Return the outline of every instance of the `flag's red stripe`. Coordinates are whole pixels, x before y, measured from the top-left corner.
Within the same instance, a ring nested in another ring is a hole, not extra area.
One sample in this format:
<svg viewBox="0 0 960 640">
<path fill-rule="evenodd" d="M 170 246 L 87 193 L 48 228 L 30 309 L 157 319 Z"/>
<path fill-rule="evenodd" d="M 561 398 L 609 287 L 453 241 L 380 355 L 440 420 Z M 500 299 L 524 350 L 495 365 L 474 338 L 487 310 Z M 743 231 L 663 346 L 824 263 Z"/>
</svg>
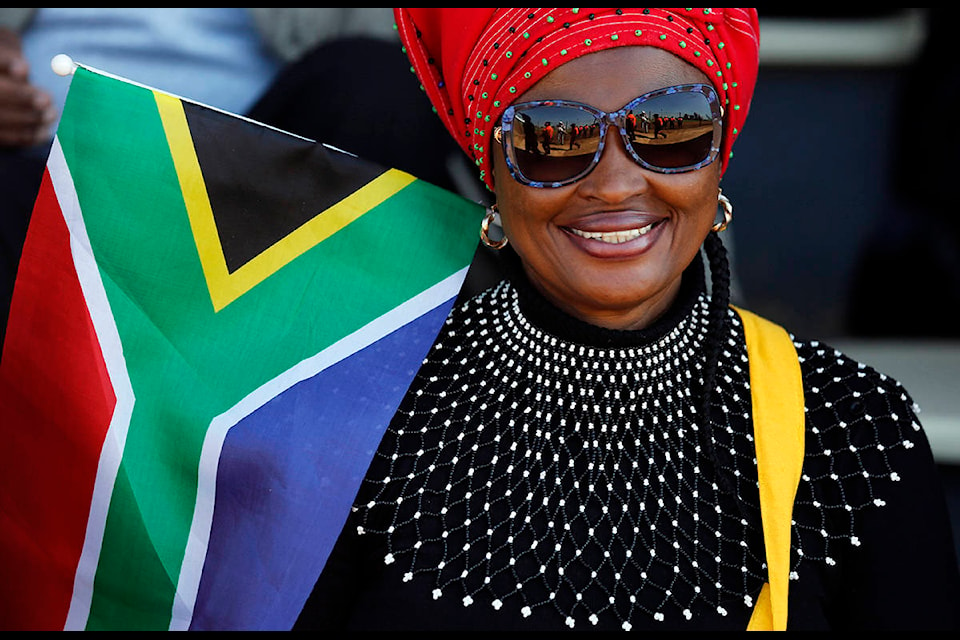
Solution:
<svg viewBox="0 0 960 640">
<path fill-rule="evenodd" d="M 68 233 L 49 177 L 45 174 L 26 240 L 14 292 L 0 369 L 0 580 L 0 629 L 55 629 L 63 627 L 71 598 L 75 570 L 81 553 L 99 456 L 115 399 L 72 260 Z"/>
</svg>

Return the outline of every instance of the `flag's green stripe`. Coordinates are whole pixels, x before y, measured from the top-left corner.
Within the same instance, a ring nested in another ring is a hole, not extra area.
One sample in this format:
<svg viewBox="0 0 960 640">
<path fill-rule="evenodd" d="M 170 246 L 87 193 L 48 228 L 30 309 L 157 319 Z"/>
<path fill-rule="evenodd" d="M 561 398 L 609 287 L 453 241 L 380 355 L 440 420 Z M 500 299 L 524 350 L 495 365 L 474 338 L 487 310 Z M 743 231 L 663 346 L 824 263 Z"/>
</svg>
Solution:
<svg viewBox="0 0 960 640">
<path fill-rule="evenodd" d="M 205 429 L 211 418 L 227 409 L 256 387 L 468 263 L 474 249 L 476 217 L 464 213 L 462 200 L 417 182 L 286 267 L 217 314 L 213 312 L 155 103 L 148 90 L 77 72 L 71 88 L 71 118 L 62 123 L 60 134 L 124 348 L 136 400 L 120 472 L 109 511 L 88 628 L 166 628 L 193 510 L 198 459 Z M 451 210 L 451 215 L 439 219 L 427 216 L 433 206 Z M 137 188 L 118 193 L 114 185 L 130 180 Z M 446 247 L 446 258 L 434 259 L 429 248 Z M 106 83 L 111 93 L 107 96 L 93 86 Z M 315 269 L 318 259 L 324 261 L 325 271 Z M 143 602 L 156 604 L 144 611 Z M 407 270 L 409 279 L 396 277 Z"/>
</svg>

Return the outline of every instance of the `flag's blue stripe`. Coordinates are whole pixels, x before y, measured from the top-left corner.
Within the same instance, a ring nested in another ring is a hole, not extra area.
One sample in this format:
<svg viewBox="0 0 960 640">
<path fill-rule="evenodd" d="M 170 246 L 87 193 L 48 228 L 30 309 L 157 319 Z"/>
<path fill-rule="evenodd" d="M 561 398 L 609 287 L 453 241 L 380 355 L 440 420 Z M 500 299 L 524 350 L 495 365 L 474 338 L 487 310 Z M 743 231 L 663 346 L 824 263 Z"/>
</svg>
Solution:
<svg viewBox="0 0 960 640">
<path fill-rule="evenodd" d="M 385 429 L 436 336 L 452 304 L 451 300 L 328 369 L 290 388 L 232 427 L 227 433 L 220 458 L 212 530 L 190 629 L 290 629 L 312 588 L 339 533 L 359 485 Z"/>
</svg>

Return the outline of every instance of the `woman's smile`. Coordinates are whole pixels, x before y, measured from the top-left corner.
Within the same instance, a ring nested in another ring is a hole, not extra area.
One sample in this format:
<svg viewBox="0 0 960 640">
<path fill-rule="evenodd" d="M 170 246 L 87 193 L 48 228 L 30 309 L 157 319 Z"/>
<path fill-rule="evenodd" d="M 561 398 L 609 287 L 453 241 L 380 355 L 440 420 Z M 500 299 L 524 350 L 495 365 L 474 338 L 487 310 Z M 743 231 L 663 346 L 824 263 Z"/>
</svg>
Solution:
<svg viewBox="0 0 960 640">
<path fill-rule="evenodd" d="M 576 248 L 595 258 L 611 260 L 622 260 L 636 257 L 650 250 L 662 235 L 660 231 L 666 218 L 649 216 L 649 214 L 621 214 L 607 215 L 599 214 L 561 227 Z"/>
<path fill-rule="evenodd" d="M 568 228 L 569 231 L 575 235 L 590 240 L 594 240 L 608 244 L 621 244 L 629 242 L 643 236 L 653 228 L 654 224 L 652 223 L 645 226 L 618 231 L 596 232 L 592 232 L 574 228 Z"/>
</svg>

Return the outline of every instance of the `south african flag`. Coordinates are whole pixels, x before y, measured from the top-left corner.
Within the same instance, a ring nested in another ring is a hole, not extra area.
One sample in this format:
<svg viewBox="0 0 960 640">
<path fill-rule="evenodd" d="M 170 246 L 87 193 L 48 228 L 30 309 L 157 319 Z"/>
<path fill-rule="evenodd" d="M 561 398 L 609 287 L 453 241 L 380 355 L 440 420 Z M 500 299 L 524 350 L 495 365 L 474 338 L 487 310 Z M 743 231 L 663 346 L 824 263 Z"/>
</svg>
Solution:
<svg viewBox="0 0 960 640">
<path fill-rule="evenodd" d="M 76 69 L 36 205 L 19 270 L 0 366 L 0 627 L 10 629 L 286 629 L 294 622 L 335 540 L 380 436 L 434 339 L 457 293 L 476 248 L 481 206 L 395 170 L 385 170 L 341 151 L 81 66 Z"/>
</svg>

